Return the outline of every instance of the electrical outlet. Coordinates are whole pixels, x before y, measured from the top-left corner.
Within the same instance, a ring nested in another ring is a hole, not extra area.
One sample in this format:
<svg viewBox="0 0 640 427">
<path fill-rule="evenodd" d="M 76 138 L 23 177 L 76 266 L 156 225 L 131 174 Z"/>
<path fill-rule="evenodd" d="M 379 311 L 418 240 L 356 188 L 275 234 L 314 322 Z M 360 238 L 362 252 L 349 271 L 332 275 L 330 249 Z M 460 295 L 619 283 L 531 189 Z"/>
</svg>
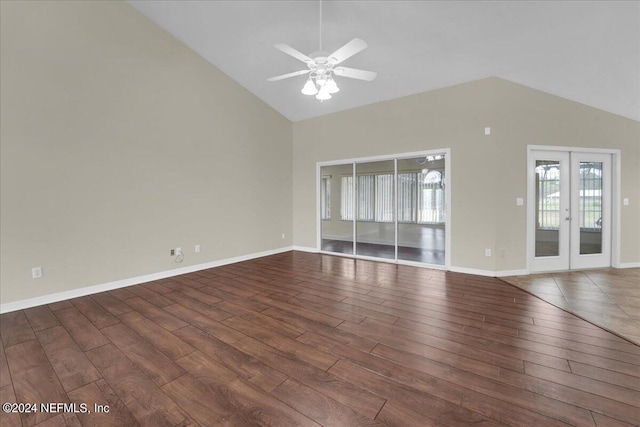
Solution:
<svg viewBox="0 0 640 427">
<path fill-rule="evenodd" d="M 182 254 L 182 250 L 181 247 L 177 247 L 175 250 L 176 255 L 178 255 Z"/>
<path fill-rule="evenodd" d="M 282 233 L 281 238 L 284 239 L 285 239 L 285 233 Z"/>
<path fill-rule="evenodd" d="M 42 267 L 39 266 L 37 267 L 32 268 L 32 278 L 34 279 L 38 279 L 42 277 L 43 276 Z"/>
<path fill-rule="evenodd" d="M 171 249 L 170 252 L 170 256 L 175 256 L 175 249 Z"/>
<path fill-rule="evenodd" d="M 195 251 L 195 253 L 200 253 L 201 249 L 201 246 L 198 244 L 196 244 L 194 249 Z"/>
<path fill-rule="evenodd" d="M 492 254 L 492 253 L 491 249 L 485 249 L 485 255 L 486 257 L 490 257 Z"/>
<path fill-rule="evenodd" d="M 484 130 L 484 134 L 486 135 L 490 135 L 491 133 L 491 128 L 489 127 L 485 127 Z"/>
</svg>

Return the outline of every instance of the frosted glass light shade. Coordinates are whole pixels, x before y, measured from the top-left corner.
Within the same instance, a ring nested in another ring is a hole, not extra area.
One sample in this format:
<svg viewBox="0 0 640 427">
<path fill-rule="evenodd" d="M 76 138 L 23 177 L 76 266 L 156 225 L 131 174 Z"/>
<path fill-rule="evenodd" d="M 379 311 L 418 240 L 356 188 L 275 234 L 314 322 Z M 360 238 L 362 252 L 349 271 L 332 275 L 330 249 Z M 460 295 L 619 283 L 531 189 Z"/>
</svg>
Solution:
<svg viewBox="0 0 640 427">
<path fill-rule="evenodd" d="M 301 92 L 306 95 L 315 95 L 319 92 L 318 91 L 315 85 L 311 79 L 310 77 L 305 84 Z"/>
<path fill-rule="evenodd" d="M 332 77 L 330 77 L 327 82 L 326 86 L 328 90 L 329 93 L 331 94 L 339 92 L 339 89 L 335 81 Z"/>
<path fill-rule="evenodd" d="M 316 94 L 316 99 L 321 100 L 321 101 L 331 99 L 331 95 L 328 90 L 326 85 L 322 87 L 321 88 L 317 95 Z"/>
</svg>

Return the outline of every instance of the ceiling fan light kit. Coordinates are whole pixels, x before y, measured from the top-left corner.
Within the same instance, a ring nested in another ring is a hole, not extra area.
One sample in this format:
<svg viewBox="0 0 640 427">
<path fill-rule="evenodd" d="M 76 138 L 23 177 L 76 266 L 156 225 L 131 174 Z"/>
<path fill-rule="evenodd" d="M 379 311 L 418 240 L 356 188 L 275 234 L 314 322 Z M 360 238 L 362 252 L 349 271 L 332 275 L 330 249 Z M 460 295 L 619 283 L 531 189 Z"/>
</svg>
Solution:
<svg viewBox="0 0 640 427">
<path fill-rule="evenodd" d="M 305 95 L 311 96 L 315 95 L 316 99 L 323 101 L 331 99 L 331 95 L 340 91 L 333 75 L 368 81 L 374 80 L 378 73 L 346 67 L 336 67 L 337 65 L 366 48 L 367 44 L 361 39 L 355 38 L 328 56 L 322 56 L 322 4 L 320 0 L 320 48 L 317 57 L 312 58 L 285 44 L 276 44 L 275 47 L 281 51 L 305 63 L 308 69 L 285 74 L 267 79 L 269 81 L 276 81 L 304 74 L 308 74 L 307 80 L 301 91 Z"/>
<path fill-rule="evenodd" d="M 318 90 L 316 86 L 312 80 L 310 76 L 301 91 L 304 95 L 314 95 L 318 94 Z"/>
<path fill-rule="evenodd" d="M 315 95 L 317 99 L 322 101 L 331 99 L 331 95 L 340 91 L 332 75 L 332 69 L 323 69 L 325 70 L 315 69 L 317 70 L 311 71 L 307 81 L 301 91 L 304 95 Z"/>
</svg>

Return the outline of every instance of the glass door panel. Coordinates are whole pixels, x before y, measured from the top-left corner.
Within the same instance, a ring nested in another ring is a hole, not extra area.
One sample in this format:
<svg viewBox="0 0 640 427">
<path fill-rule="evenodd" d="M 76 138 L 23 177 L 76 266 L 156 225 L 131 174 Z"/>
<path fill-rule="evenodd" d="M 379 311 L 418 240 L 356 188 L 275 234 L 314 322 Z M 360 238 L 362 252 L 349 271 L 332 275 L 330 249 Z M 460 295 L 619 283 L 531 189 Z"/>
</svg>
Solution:
<svg viewBox="0 0 640 427">
<path fill-rule="evenodd" d="M 534 211 L 533 250 L 532 272 L 606 267 L 611 265 L 611 155 L 579 152 L 569 152 L 533 151 L 529 163 L 534 178 L 531 182 L 533 186 Z"/>
<path fill-rule="evenodd" d="M 320 173 L 320 199 L 321 235 L 321 250 L 346 254 L 353 254 L 354 233 L 353 229 L 354 211 L 353 203 L 354 199 L 353 163 L 337 165 L 322 166 Z"/>
<path fill-rule="evenodd" d="M 573 216 L 571 227 L 571 269 L 606 267 L 611 266 L 611 155 L 607 154 L 583 153 L 571 153 L 571 159 L 572 165 L 571 200 Z"/>
<path fill-rule="evenodd" d="M 397 177 L 398 235 L 398 259 L 440 265 L 445 265 L 445 183 L 446 177 L 444 155 L 431 155 L 429 156 L 397 160 L 398 173 Z"/>
<path fill-rule="evenodd" d="M 602 254 L 602 178 L 603 166 L 602 162 L 579 162 L 579 175 L 580 185 L 578 198 L 579 232 L 579 252 L 581 255 L 586 254 Z"/>
<path fill-rule="evenodd" d="M 558 256 L 560 251 L 560 226 L 561 222 L 560 199 L 560 160 L 536 160 L 535 167 L 536 195 L 536 221 L 535 244 L 535 256 L 539 257 Z"/>
<path fill-rule="evenodd" d="M 563 152 L 534 151 L 530 160 L 530 171 L 532 175 L 533 195 L 532 193 L 533 224 L 529 225 L 533 228 L 533 258 L 531 271 L 544 271 L 565 270 L 569 268 L 569 238 L 571 217 L 569 196 L 570 188 L 569 167 L 570 169 L 569 153 Z"/>
<path fill-rule="evenodd" d="M 395 201 L 394 160 L 376 162 L 356 163 L 356 195 L 355 199 L 356 229 L 356 255 L 391 259 L 395 259 L 395 221 L 394 212 Z"/>
</svg>

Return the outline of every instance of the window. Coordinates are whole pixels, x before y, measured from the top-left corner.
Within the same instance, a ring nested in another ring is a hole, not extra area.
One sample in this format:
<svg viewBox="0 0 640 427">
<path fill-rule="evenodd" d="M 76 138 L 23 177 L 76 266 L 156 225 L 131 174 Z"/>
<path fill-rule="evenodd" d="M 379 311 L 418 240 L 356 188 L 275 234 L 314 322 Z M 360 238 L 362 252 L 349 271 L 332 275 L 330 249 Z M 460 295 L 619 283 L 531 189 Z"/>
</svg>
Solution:
<svg viewBox="0 0 640 427">
<path fill-rule="evenodd" d="M 444 223 L 444 199 L 443 176 L 442 172 L 435 170 L 418 174 L 418 189 L 419 213 L 417 222 L 421 224 Z"/>
<path fill-rule="evenodd" d="M 556 230 L 559 228 L 560 216 L 560 174 L 559 163 L 556 161 L 548 161 L 538 160 L 536 163 L 536 175 L 538 182 L 538 228 Z"/>
<path fill-rule="evenodd" d="M 394 182 L 393 178 L 393 174 L 383 174 L 379 175 L 375 175 L 375 180 L 376 184 L 375 189 L 375 222 L 393 222 L 393 216 L 394 206 L 393 193 L 394 191 L 393 186 Z"/>
<path fill-rule="evenodd" d="M 428 172 L 405 173 L 398 174 L 399 181 L 398 192 L 399 215 L 398 220 L 401 223 L 434 224 L 439 224 L 444 223 L 444 187 L 443 172 L 436 170 L 426 171 Z"/>
<path fill-rule="evenodd" d="M 398 173 L 398 222 L 405 223 L 413 223 L 417 221 L 417 190 L 417 178 L 415 173 Z"/>
<path fill-rule="evenodd" d="M 331 220 L 331 176 L 323 176 L 321 183 L 321 218 L 324 220 Z"/>
<path fill-rule="evenodd" d="M 403 223 L 432 224 L 444 224 L 444 183 L 443 172 L 436 170 L 422 172 L 398 173 L 398 222 Z M 393 222 L 394 200 L 394 183 L 393 174 L 377 174 L 373 175 L 357 175 L 358 192 L 357 209 L 357 221 L 386 222 Z M 353 176 L 343 176 L 341 180 L 342 189 L 341 206 L 341 219 L 350 221 L 354 219 L 353 192 Z"/>
<path fill-rule="evenodd" d="M 580 191 L 579 198 L 580 228 L 583 230 L 596 231 L 600 231 L 602 224 L 602 162 L 580 162 Z"/>
<path fill-rule="evenodd" d="M 555 230 L 559 229 L 560 219 L 560 171 L 558 161 L 537 160 L 536 165 L 537 188 L 538 194 L 538 228 L 542 229 Z M 578 200 L 580 216 L 580 230 L 600 231 L 602 218 L 602 163 L 596 162 L 580 162 L 580 191 Z"/>
<path fill-rule="evenodd" d="M 354 195 L 353 176 L 345 176 L 341 178 L 341 208 L 340 206 L 341 218 L 343 220 L 347 220 L 352 221 L 354 218 L 354 214 L 353 199 Z"/>
<path fill-rule="evenodd" d="M 393 174 L 384 174 L 382 175 L 361 175 L 357 176 L 358 193 L 357 216 L 357 221 L 386 222 L 393 222 Z M 341 203 L 341 220 L 354 220 L 353 191 L 353 176 L 344 176 L 341 180 L 341 188 L 342 192 Z"/>
<path fill-rule="evenodd" d="M 357 221 L 374 221 L 374 175 L 361 175 L 357 177 L 357 195 L 358 199 L 357 208 Z"/>
</svg>

